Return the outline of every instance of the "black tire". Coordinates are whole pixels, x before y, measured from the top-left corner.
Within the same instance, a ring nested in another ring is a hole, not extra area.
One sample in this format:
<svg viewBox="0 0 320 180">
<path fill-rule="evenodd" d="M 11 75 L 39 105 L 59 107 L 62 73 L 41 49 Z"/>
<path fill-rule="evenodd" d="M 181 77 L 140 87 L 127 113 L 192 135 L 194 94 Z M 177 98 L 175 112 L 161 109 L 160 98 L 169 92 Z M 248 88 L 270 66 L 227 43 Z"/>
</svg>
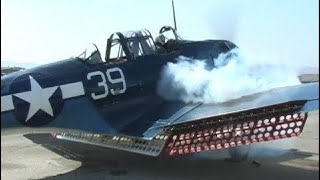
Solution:
<svg viewBox="0 0 320 180">
<path fill-rule="evenodd" d="M 232 161 L 242 161 L 247 160 L 248 156 L 250 151 L 251 145 L 243 145 L 241 146 L 229 148 L 229 154 Z"/>
</svg>

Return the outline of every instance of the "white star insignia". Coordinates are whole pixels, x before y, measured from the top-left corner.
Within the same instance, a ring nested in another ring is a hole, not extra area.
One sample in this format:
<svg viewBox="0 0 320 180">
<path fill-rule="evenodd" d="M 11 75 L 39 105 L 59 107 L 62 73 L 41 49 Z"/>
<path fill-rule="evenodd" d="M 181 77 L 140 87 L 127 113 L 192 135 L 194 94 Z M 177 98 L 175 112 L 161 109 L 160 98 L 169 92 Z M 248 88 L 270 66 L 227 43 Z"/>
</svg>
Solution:
<svg viewBox="0 0 320 180">
<path fill-rule="evenodd" d="M 42 88 L 38 83 L 33 77 L 29 75 L 30 82 L 31 86 L 31 91 L 30 91 L 14 94 L 14 96 L 18 97 L 30 103 L 29 110 L 27 117 L 25 121 L 26 122 L 35 114 L 41 109 L 42 110 L 46 113 L 53 117 L 53 112 L 51 104 L 50 105 L 49 99 L 59 86 L 50 87 L 46 88 Z"/>
</svg>

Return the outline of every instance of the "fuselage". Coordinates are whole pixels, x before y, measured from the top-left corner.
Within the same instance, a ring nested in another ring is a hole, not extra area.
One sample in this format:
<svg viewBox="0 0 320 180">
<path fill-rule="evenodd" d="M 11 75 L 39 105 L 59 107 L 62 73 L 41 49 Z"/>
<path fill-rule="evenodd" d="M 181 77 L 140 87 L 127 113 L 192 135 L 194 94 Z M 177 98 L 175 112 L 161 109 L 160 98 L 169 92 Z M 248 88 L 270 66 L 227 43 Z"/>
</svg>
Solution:
<svg viewBox="0 0 320 180">
<path fill-rule="evenodd" d="M 9 74 L 1 77 L 1 112 L 2 116 L 1 125 L 2 128 L 19 126 L 23 125 L 32 126 L 45 126 L 86 130 L 108 133 L 114 133 L 126 131 L 125 133 L 129 133 L 130 125 L 143 114 L 155 104 L 161 104 L 162 99 L 157 96 L 156 89 L 161 72 L 164 66 L 169 62 L 176 62 L 179 56 L 185 56 L 197 59 L 205 59 L 213 61 L 220 53 L 230 50 L 230 46 L 235 47 L 231 42 L 220 40 L 209 40 L 205 41 L 186 41 L 182 43 L 179 50 L 168 53 L 146 55 L 123 61 L 115 62 L 90 64 L 77 57 Z M 90 118 L 95 120 L 91 122 Z"/>
</svg>

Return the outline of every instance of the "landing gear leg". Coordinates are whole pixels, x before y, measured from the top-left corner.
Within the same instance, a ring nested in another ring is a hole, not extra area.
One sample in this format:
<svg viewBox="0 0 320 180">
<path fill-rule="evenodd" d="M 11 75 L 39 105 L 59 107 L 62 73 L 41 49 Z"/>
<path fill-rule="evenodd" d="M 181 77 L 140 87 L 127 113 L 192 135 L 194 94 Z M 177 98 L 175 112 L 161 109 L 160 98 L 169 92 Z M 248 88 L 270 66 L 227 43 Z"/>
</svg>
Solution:
<svg viewBox="0 0 320 180">
<path fill-rule="evenodd" d="M 249 154 L 250 148 L 251 150 L 251 145 L 242 145 L 244 146 L 233 147 L 229 148 L 229 153 L 231 162 L 232 161 L 243 161 L 247 159 Z"/>
</svg>

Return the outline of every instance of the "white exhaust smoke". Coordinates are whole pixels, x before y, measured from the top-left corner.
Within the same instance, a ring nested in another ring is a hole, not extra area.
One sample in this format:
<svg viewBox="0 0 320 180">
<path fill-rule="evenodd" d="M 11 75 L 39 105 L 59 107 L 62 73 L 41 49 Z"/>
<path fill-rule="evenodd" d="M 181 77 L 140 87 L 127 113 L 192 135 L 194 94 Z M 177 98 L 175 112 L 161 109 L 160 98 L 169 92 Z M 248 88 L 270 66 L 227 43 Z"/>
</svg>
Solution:
<svg viewBox="0 0 320 180">
<path fill-rule="evenodd" d="M 271 61 L 263 61 L 246 57 L 243 54 L 239 49 L 234 49 L 228 52 L 220 54 L 214 61 L 215 67 L 217 68 L 209 69 L 206 63 L 210 60 L 197 60 L 182 56 L 178 57 L 176 63 L 169 62 L 162 71 L 161 78 L 158 85 L 158 94 L 168 100 L 180 100 L 187 103 L 189 102 L 216 103 L 222 102 L 263 91 L 275 88 L 300 84 L 297 72 L 291 67 L 275 63 Z"/>
</svg>

